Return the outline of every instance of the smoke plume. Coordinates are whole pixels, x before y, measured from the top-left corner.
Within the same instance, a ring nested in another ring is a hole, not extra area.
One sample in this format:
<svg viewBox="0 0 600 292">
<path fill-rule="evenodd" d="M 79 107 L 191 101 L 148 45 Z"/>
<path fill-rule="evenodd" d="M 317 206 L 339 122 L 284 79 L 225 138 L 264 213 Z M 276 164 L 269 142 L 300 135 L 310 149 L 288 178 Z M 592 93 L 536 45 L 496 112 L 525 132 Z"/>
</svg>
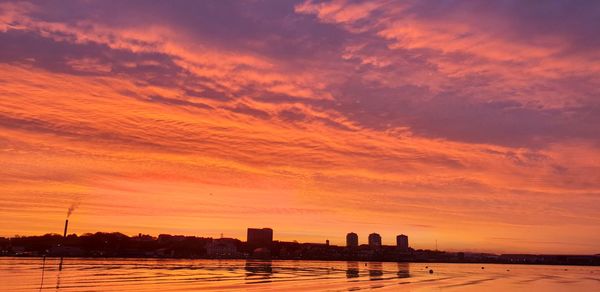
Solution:
<svg viewBox="0 0 600 292">
<path fill-rule="evenodd" d="M 73 203 L 72 203 L 70 207 L 68 209 L 67 216 L 67 220 L 79 205 L 79 202 L 75 202 Z"/>
</svg>

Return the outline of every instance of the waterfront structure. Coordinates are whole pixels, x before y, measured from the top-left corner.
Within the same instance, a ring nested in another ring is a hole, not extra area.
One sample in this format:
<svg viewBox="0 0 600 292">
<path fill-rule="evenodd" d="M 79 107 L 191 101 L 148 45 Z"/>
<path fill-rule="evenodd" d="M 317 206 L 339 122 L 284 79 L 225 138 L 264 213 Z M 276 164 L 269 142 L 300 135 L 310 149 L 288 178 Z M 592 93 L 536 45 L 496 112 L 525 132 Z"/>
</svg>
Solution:
<svg viewBox="0 0 600 292">
<path fill-rule="evenodd" d="M 382 244 L 382 240 L 380 235 L 376 233 L 371 233 L 368 238 L 369 246 L 372 248 L 377 248 L 381 247 Z"/>
<path fill-rule="evenodd" d="M 207 256 L 213 258 L 237 258 L 242 256 L 242 254 L 238 252 L 236 245 L 237 242 L 239 242 L 238 240 L 230 238 L 220 238 L 218 239 L 213 239 L 205 245 L 206 253 Z"/>
<path fill-rule="evenodd" d="M 405 234 L 401 234 L 396 237 L 396 242 L 398 250 L 406 252 L 409 248 L 408 240 L 408 236 L 404 235 Z"/>
<path fill-rule="evenodd" d="M 346 246 L 351 248 L 358 247 L 358 236 L 355 232 L 351 232 L 346 235 Z"/>
<path fill-rule="evenodd" d="M 251 251 L 257 248 L 271 248 L 273 241 L 273 230 L 270 228 L 261 228 L 263 229 L 255 228 L 247 228 L 247 245 Z"/>
</svg>

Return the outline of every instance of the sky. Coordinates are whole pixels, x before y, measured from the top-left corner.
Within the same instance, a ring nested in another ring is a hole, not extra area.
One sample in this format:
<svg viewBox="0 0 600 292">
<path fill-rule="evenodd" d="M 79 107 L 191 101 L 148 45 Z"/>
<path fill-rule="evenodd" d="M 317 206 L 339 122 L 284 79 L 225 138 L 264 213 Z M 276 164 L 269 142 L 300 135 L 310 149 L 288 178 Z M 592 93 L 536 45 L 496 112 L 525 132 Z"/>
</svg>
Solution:
<svg viewBox="0 0 600 292">
<path fill-rule="evenodd" d="M 247 227 L 272 227 L 276 240 L 344 244 L 346 232 L 358 232 L 360 242 L 365 244 L 369 233 L 380 232 L 384 244 L 394 244 L 396 234 L 407 234 L 412 247 L 455 251 L 584 254 L 600 253 L 600 1 L 428 1 L 312 1 L 49 1 L 0 1 L 0 236 L 60 233 L 69 207 L 75 207 L 70 219 L 70 233 L 111 232 L 235 237 L 244 240 Z"/>
</svg>

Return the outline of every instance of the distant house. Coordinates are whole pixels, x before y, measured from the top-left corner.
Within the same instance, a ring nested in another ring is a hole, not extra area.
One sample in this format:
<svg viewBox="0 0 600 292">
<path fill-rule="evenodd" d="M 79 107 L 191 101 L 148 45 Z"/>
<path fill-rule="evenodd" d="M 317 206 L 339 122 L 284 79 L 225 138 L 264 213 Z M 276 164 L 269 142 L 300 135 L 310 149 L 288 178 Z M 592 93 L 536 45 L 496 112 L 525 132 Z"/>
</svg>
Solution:
<svg viewBox="0 0 600 292">
<path fill-rule="evenodd" d="M 53 247 L 49 250 L 49 254 L 53 256 L 67 256 L 71 257 L 76 256 L 83 256 L 84 254 L 84 250 L 78 247 L 68 246 L 62 246 L 58 245 Z"/>
<path fill-rule="evenodd" d="M 226 238 L 220 238 L 218 239 L 214 239 L 210 242 L 206 244 L 206 252 L 207 256 L 214 258 L 234 258 L 241 257 L 241 254 L 239 253 L 235 244 L 237 241 L 236 239 Z"/>
<path fill-rule="evenodd" d="M 26 251 L 25 247 L 21 246 L 13 246 L 12 245 L 11 250 L 13 254 L 18 256 L 25 255 L 26 253 Z"/>
</svg>

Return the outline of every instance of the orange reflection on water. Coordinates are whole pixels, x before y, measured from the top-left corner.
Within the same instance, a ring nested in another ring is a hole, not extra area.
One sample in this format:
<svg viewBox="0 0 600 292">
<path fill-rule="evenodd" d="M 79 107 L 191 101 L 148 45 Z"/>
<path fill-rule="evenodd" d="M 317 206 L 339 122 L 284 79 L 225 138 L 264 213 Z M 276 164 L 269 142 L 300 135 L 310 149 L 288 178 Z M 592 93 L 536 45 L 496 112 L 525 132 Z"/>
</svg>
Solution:
<svg viewBox="0 0 600 292">
<path fill-rule="evenodd" d="M 3 289 L 10 291 L 52 290 L 57 291 L 182 291 L 233 290 L 258 291 L 270 290 L 279 291 L 338 291 L 370 289 L 377 288 L 383 291 L 510 291 L 597 291 L 600 287 L 600 267 L 509 265 L 486 264 L 483 270 L 481 264 L 394 263 L 368 262 L 284 261 L 233 260 L 180 260 L 158 259 L 88 259 L 66 258 L 63 271 L 58 271 L 58 258 L 48 258 L 42 271 L 42 258 L 0 258 L 0 276 L 3 280 Z"/>
</svg>

